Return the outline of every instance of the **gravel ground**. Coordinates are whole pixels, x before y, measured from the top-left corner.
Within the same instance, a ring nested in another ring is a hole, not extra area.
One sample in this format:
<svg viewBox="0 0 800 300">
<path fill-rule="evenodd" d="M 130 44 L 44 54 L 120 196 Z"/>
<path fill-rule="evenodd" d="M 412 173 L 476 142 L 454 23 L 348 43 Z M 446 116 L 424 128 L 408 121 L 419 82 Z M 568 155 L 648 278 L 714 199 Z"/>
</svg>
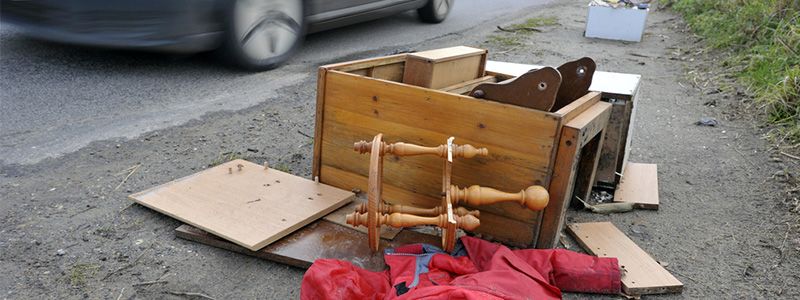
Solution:
<svg viewBox="0 0 800 300">
<path fill-rule="evenodd" d="M 680 18 L 664 10 L 651 13 L 644 42 L 634 44 L 581 38 L 585 17 L 585 1 L 565 1 L 507 21 L 520 24 L 527 17 L 555 17 L 559 25 L 540 27 L 544 32 L 516 33 L 495 32 L 493 28 L 478 27 L 457 34 L 406 46 L 415 50 L 462 44 L 489 48 L 491 60 L 552 65 L 583 56 L 595 57 L 599 70 L 643 74 L 643 79 L 634 128 L 630 161 L 658 163 L 661 204 L 659 211 L 640 211 L 606 216 L 577 211 L 569 212 L 568 222 L 611 221 L 686 284 L 684 292 L 658 298 L 800 298 L 798 216 L 786 202 L 786 181 L 799 173 L 798 161 L 772 152 L 759 127 L 740 110 L 748 99 L 739 94 L 717 93 L 714 88 L 726 78 L 714 78 L 716 54 L 703 51 L 703 44 L 687 32 Z M 229 158 L 241 157 L 258 162 L 268 160 L 271 165 L 308 178 L 310 171 L 314 114 L 316 78 L 312 66 L 303 82 L 277 90 L 277 95 L 241 111 L 212 113 L 178 126 L 128 139 L 97 141 L 75 152 L 30 165 L 5 164 L 0 166 L 0 298 L 17 299 L 44 298 L 134 298 L 181 299 L 170 292 L 198 292 L 218 298 L 297 298 L 303 270 L 228 252 L 175 238 L 173 231 L 180 223 L 125 199 L 128 194 L 187 175 Z M 350 54 L 342 60 L 386 54 L 396 49 L 382 49 Z M 699 127 L 693 123 L 706 115 L 721 121 L 717 127 Z M 609 296 L 567 294 L 565 298 L 604 298 Z M 578 250 L 575 242 L 567 239 L 570 249 Z M 156 280 L 164 282 L 146 285 L 134 284 Z M 124 182 L 132 167 L 141 166 Z"/>
</svg>

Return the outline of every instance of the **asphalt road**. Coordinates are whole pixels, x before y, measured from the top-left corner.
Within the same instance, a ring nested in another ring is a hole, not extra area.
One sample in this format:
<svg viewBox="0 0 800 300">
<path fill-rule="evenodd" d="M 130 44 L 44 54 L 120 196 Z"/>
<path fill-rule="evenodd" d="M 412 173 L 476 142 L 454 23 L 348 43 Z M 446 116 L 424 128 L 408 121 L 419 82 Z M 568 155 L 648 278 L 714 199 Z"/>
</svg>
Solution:
<svg viewBox="0 0 800 300">
<path fill-rule="evenodd" d="M 489 28 L 551 1 L 545 0 L 463 0 L 457 2 L 447 21 L 439 25 L 422 24 L 412 12 L 308 36 L 304 47 L 288 64 L 277 70 L 257 73 L 245 73 L 222 65 L 209 55 L 178 56 L 165 54 L 95 49 L 43 42 L 27 38 L 17 29 L 4 23 L 0 28 L 0 154 L 0 163 L 32 164 L 47 158 L 75 151 L 94 141 L 118 138 L 133 138 L 143 133 L 181 124 L 214 111 L 243 109 L 277 96 L 275 91 L 314 75 L 314 68 L 319 65 L 372 55 L 408 50 L 416 44 L 425 49 L 439 47 L 424 41 L 461 33 L 478 26 Z"/>
</svg>

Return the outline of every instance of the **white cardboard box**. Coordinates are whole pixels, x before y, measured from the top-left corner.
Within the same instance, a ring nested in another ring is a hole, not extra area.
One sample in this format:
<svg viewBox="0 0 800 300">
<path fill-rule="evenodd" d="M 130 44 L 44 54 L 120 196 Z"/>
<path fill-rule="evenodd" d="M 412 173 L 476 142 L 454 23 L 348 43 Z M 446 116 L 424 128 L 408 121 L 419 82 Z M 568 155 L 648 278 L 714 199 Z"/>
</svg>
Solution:
<svg viewBox="0 0 800 300">
<path fill-rule="evenodd" d="M 596 6 L 590 5 L 589 10 L 585 33 L 585 37 L 637 42 L 641 41 L 644 30 L 649 9 L 625 8 L 615 8 L 603 6 Z"/>
</svg>

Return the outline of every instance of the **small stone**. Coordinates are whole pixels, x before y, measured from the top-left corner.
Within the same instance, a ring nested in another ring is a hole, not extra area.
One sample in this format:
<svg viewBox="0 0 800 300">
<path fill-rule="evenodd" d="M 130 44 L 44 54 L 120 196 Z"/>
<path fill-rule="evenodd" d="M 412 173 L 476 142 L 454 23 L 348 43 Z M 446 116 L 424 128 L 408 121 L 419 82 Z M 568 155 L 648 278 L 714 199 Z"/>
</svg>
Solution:
<svg viewBox="0 0 800 300">
<path fill-rule="evenodd" d="M 67 252 L 63 249 L 59 249 L 56 251 L 56 255 L 59 256 L 64 256 L 66 253 Z"/>
</svg>

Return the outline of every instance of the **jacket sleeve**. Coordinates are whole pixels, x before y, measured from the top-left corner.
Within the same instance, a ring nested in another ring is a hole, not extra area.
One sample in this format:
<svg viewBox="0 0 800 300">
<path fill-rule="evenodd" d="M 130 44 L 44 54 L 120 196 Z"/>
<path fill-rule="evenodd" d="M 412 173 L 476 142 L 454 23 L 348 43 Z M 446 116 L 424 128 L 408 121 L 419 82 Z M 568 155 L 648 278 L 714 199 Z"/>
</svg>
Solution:
<svg viewBox="0 0 800 300">
<path fill-rule="evenodd" d="M 514 250 L 515 254 L 523 259 L 546 278 L 554 285 L 563 291 L 589 293 L 618 294 L 621 290 L 621 273 L 617 258 L 609 257 L 597 257 L 562 249 L 524 249 Z"/>
</svg>

